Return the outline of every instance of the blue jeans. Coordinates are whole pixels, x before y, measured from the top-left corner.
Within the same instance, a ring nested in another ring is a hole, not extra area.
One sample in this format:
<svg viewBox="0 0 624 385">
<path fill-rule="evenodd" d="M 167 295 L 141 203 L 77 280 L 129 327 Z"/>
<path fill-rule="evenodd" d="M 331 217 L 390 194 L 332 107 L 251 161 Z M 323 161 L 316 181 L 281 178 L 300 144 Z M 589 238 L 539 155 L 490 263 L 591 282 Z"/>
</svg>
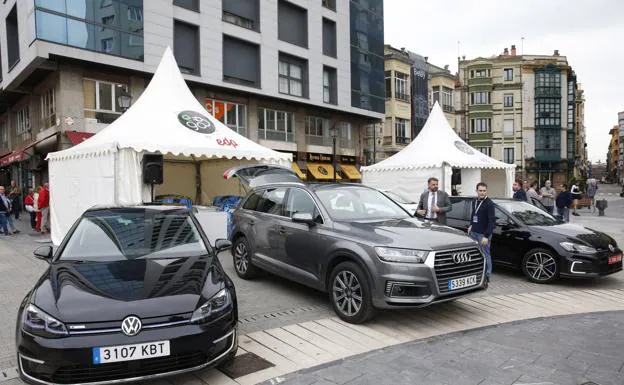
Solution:
<svg viewBox="0 0 624 385">
<path fill-rule="evenodd" d="M 6 213 L 0 212 L 0 231 L 2 231 L 7 235 L 9 235 L 8 222 L 7 216 L 11 214 L 9 214 L 7 215 Z"/>
<path fill-rule="evenodd" d="M 492 263 L 490 249 L 491 242 L 491 238 L 492 237 L 488 238 L 488 242 L 485 246 L 481 244 L 481 240 L 483 239 L 484 235 L 479 233 L 471 232 L 470 237 L 478 242 L 479 249 L 485 257 L 486 261 L 486 278 L 489 279 L 491 275 L 492 271 Z"/>
<path fill-rule="evenodd" d="M 570 216 L 569 212 L 569 208 L 565 207 L 557 207 L 557 215 L 561 217 L 565 222 L 569 222 L 569 216 Z"/>
</svg>

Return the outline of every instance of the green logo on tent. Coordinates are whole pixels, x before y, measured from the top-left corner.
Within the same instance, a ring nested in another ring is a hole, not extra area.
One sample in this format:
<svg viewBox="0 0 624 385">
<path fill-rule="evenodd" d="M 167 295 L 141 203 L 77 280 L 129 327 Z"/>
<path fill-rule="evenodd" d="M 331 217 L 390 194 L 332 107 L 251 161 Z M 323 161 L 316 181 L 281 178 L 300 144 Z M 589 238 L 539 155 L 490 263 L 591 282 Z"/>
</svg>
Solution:
<svg viewBox="0 0 624 385">
<path fill-rule="evenodd" d="M 187 128 L 201 134 L 210 134 L 214 133 L 216 129 L 214 125 L 208 118 L 201 114 L 196 112 L 186 110 L 188 111 L 183 111 L 178 114 L 178 118 L 179 122 Z"/>
</svg>

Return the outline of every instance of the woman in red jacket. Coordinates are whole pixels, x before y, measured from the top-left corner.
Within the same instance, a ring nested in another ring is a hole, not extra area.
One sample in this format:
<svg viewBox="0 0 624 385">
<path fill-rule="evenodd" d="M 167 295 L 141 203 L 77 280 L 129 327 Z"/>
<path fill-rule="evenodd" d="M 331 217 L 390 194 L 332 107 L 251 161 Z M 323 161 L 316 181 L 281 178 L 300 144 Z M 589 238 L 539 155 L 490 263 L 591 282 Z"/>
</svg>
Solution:
<svg viewBox="0 0 624 385">
<path fill-rule="evenodd" d="M 41 231 L 41 227 L 42 215 L 41 210 L 39 206 L 39 201 L 42 193 L 43 187 L 44 186 L 39 186 L 37 189 L 37 193 L 36 210 L 36 222 L 35 231 L 39 232 Z"/>
</svg>

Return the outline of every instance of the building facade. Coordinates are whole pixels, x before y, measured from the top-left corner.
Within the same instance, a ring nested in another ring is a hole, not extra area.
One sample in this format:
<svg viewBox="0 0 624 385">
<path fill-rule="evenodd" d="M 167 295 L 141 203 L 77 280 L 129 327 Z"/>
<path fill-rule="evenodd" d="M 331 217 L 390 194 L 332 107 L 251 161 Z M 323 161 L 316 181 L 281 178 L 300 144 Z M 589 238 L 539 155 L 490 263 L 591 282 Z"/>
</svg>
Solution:
<svg viewBox="0 0 624 385">
<path fill-rule="evenodd" d="M 584 113 L 577 114 L 577 109 L 584 109 L 584 98 L 576 100 L 577 91 L 576 76 L 565 58 L 556 51 L 551 56 L 517 55 L 515 45 L 511 49 L 505 48 L 503 54 L 493 57 L 459 61 L 459 90 L 461 94 L 456 104 L 458 129 L 471 145 L 489 156 L 508 163 L 516 164 L 519 177 L 529 180 L 536 180 L 542 183 L 548 178 L 557 184 L 584 172 L 581 158 L 585 158 L 584 123 L 576 120 L 583 118 Z"/>
<path fill-rule="evenodd" d="M 336 142 L 336 161 L 344 178 L 355 179 L 359 176 L 345 172 L 363 161 L 363 128 L 384 118 L 385 102 L 383 51 L 383 0 L 373 0 L 365 2 L 325 0 L 314 2 L 299 0 L 225 0 L 205 2 L 197 0 L 148 1 L 134 0 L 31 0 L 23 1 L 9 0 L 0 5 L 0 119 L 2 184 L 13 178 L 26 188 L 47 179 L 46 154 L 78 143 L 109 124 L 123 113 L 120 97 L 130 97 L 133 103 L 141 95 L 167 46 L 172 47 L 179 66 L 193 92 L 210 113 L 234 130 L 267 147 L 293 154 L 303 178 L 324 179 L 332 176 L 333 148 Z"/>
<path fill-rule="evenodd" d="M 457 76 L 452 74 L 449 70 L 447 65 L 442 68 L 427 62 L 428 76 L 429 111 L 437 101 L 438 102 L 444 113 L 451 127 L 456 131 L 455 102 L 455 89 L 457 81 Z"/>
<path fill-rule="evenodd" d="M 377 162 L 387 158 L 398 152 L 411 142 L 412 136 L 411 75 L 412 60 L 404 49 L 397 49 L 387 45 L 385 47 L 385 58 L 384 62 L 385 70 L 385 120 L 383 126 L 381 145 L 376 154 L 376 160 Z"/>
<path fill-rule="evenodd" d="M 607 179 L 612 182 L 616 182 L 618 177 L 618 165 L 620 152 L 619 151 L 619 125 L 615 125 L 609 132 L 610 137 L 610 141 L 607 156 Z"/>
<path fill-rule="evenodd" d="M 429 116 L 429 76 L 427 62 L 427 58 L 415 53 L 408 51 L 409 56 L 412 61 L 412 69 L 411 73 L 412 79 L 411 87 L 412 131 L 411 137 L 414 138 L 418 135 L 424 126 Z"/>
<path fill-rule="evenodd" d="M 618 142 L 619 146 L 618 155 L 617 174 L 618 178 L 617 179 L 619 184 L 624 184 L 624 111 L 618 113 L 618 122 L 619 132 L 618 136 L 619 136 Z"/>
</svg>

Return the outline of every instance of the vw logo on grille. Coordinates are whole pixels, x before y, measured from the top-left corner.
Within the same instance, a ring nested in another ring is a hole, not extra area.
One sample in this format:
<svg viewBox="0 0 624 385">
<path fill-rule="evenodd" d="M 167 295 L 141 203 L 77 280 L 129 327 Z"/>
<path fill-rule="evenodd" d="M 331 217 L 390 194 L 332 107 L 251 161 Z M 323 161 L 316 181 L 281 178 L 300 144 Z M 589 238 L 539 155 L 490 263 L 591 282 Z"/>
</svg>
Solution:
<svg viewBox="0 0 624 385">
<path fill-rule="evenodd" d="M 615 251 L 615 249 L 613 245 L 611 244 L 610 243 L 608 247 L 611 252 Z"/>
<path fill-rule="evenodd" d="M 452 257 L 455 264 L 457 264 L 466 263 L 471 261 L 471 257 L 470 253 L 466 252 L 462 252 L 458 253 L 454 253 Z"/>
<path fill-rule="evenodd" d="M 137 335 L 140 331 L 142 327 L 141 321 L 138 317 L 134 316 L 127 316 L 122 322 L 121 329 L 124 334 L 128 336 L 132 336 Z"/>
</svg>

